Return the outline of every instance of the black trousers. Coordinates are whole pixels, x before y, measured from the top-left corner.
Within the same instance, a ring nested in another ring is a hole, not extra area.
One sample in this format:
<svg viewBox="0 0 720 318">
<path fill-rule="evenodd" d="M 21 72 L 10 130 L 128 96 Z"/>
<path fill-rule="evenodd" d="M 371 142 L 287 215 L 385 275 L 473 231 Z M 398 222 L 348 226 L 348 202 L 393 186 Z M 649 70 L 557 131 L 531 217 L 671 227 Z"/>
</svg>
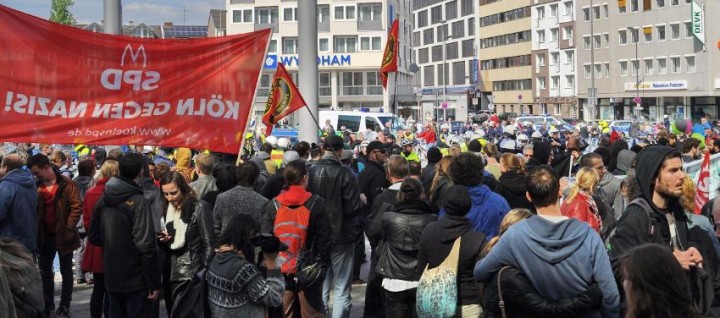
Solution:
<svg viewBox="0 0 720 318">
<path fill-rule="evenodd" d="M 46 311 L 54 310 L 55 306 L 54 299 L 55 284 L 54 280 L 53 261 L 57 253 L 60 266 L 60 271 L 62 278 L 62 289 L 60 301 L 60 306 L 64 306 L 69 308 L 72 299 L 72 295 L 74 280 L 72 268 L 72 262 L 73 254 L 61 255 L 57 250 L 55 236 L 45 233 L 44 241 L 40 248 L 39 259 L 39 267 L 42 279 L 45 304 Z"/>
<path fill-rule="evenodd" d="M 392 292 L 385 290 L 385 311 L 386 317 L 401 318 L 412 318 L 416 317 L 416 312 L 415 308 L 416 300 L 416 288 L 398 292 Z"/>
</svg>

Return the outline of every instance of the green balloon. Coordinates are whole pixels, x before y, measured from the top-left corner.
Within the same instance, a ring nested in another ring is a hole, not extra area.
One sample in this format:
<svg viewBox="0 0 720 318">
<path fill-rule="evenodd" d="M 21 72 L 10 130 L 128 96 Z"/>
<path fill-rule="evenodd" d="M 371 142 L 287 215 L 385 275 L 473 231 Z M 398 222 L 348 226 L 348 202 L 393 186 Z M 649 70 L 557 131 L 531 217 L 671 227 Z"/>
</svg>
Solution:
<svg viewBox="0 0 720 318">
<path fill-rule="evenodd" d="M 675 135 L 679 135 L 678 136 L 683 134 L 684 133 L 677 128 L 675 122 L 671 123 L 670 127 L 671 133 L 672 131 Z"/>
<path fill-rule="evenodd" d="M 700 140 L 700 148 L 705 148 L 705 138 L 702 134 L 698 133 L 693 133 L 691 136 L 691 137 L 697 139 L 699 142 Z"/>
</svg>

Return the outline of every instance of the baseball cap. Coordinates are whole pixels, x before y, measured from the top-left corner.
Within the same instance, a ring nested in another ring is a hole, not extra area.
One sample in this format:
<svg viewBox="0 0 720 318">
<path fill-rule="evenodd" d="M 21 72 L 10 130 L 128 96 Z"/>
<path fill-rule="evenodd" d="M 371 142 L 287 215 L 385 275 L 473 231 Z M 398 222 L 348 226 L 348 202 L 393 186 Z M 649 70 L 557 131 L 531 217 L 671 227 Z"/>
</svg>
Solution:
<svg viewBox="0 0 720 318">
<path fill-rule="evenodd" d="M 366 153 L 369 154 L 373 151 L 375 150 L 379 150 L 383 153 L 387 153 L 387 149 L 385 145 L 381 142 L 376 140 L 369 143 L 366 149 Z"/>
</svg>

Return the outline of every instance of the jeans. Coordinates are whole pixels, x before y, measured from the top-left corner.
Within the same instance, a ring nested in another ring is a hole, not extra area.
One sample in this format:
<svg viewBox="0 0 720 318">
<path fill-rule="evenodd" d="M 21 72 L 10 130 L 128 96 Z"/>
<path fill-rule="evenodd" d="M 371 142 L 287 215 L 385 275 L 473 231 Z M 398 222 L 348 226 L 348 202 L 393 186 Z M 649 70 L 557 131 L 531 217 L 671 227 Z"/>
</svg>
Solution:
<svg viewBox="0 0 720 318">
<path fill-rule="evenodd" d="M 104 316 L 109 318 L 108 312 L 109 308 L 108 299 L 106 292 L 104 280 L 104 273 L 93 273 L 93 278 L 94 282 L 93 287 L 90 303 L 90 310 L 91 318 L 102 318 L 104 314 Z"/>
<path fill-rule="evenodd" d="M 149 316 L 151 301 L 147 299 L 148 293 L 146 289 L 131 293 L 108 293 L 110 318 L 128 318 L 145 317 Z"/>
<path fill-rule="evenodd" d="M 334 299 L 332 312 L 327 315 L 333 318 L 349 318 L 351 307 L 351 281 L 354 252 L 354 243 L 348 243 L 334 244 L 332 248 L 331 257 L 331 265 L 327 272 L 323 288 L 323 297 L 326 308 L 329 307 L 330 290 L 332 288 Z"/>
<path fill-rule="evenodd" d="M 47 311 L 54 310 L 55 306 L 54 299 L 55 284 L 54 280 L 53 263 L 56 253 L 59 259 L 60 271 L 62 278 L 62 289 L 60 301 L 60 305 L 69 308 L 72 299 L 73 283 L 73 277 L 72 262 L 73 254 L 61 255 L 57 252 L 55 241 L 55 237 L 44 232 L 44 242 L 40 245 L 39 263 L 39 267 L 42 279 L 45 305 Z"/>
<path fill-rule="evenodd" d="M 385 316 L 395 318 L 409 318 L 416 317 L 415 311 L 416 297 L 416 287 L 411 289 L 398 292 L 392 292 L 384 289 L 385 307 Z"/>
</svg>

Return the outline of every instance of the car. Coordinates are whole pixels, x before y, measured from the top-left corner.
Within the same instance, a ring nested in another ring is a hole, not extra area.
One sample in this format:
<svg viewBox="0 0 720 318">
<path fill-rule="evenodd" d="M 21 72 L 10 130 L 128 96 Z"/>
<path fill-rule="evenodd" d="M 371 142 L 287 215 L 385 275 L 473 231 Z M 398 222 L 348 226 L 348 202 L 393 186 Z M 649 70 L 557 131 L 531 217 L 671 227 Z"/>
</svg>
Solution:
<svg viewBox="0 0 720 318">
<path fill-rule="evenodd" d="M 527 122 L 531 122 L 533 126 L 536 130 L 542 123 L 547 123 L 548 127 L 553 126 L 560 130 L 566 130 L 568 131 L 573 130 L 573 126 L 570 125 L 561 119 L 556 118 L 552 116 L 543 116 L 540 115 L 536 116 L 529 116 L 517 117 L 515 122 L 519 125 L 523 125 Z"/>
<path fill-rule="evenodd" d="M 393 128 L 393 133 L 401 129 L 405 129 L 404 125 L 397 116 L 389 113 L 375 112 L 351 111 L 319 111 L 319 124 L 324 128 L 325 122 L 329 120 L 334 129 L 339 130 L 341 126 L 356 133 L 363 133 L 369 130 L 375 131 L 379 129 L 384 129 L 386 122 L 392 122 Z"/>
</svg>

